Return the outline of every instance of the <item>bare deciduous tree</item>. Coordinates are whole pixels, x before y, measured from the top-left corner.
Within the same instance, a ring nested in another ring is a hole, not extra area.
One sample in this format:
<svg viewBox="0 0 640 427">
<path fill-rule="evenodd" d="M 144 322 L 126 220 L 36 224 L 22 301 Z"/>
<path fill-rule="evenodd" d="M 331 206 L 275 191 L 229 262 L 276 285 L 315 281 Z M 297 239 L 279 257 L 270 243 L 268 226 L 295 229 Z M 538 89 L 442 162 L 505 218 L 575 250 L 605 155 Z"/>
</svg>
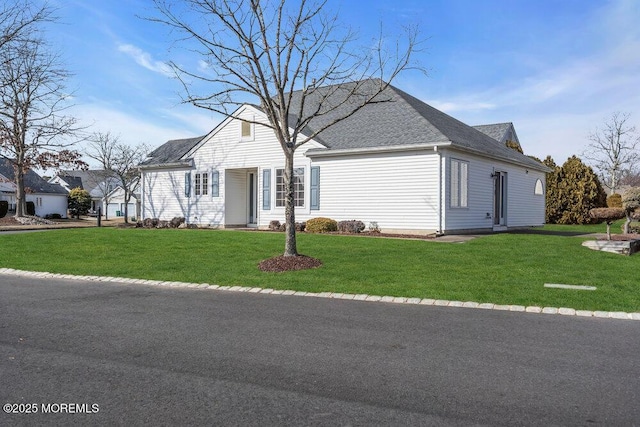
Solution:
<svg viewBox="0 0 640 427">
<path fill-rule="evenodd" d="M 409 69 L 425 71 L 411 60 L 420 45 L 416 28 L 404 28 L 406 37 L 396 41 L 384 37 L 381 30 L 378 39 L 364 48 L 356 45 L 357 40 L 352 31 L 340 25 L 337 14 L 327 13 L 330 8 L 327 0 L 271 0 L 189 0 L 178 2 L 167 0 L 153 0 L 161 16 L 150 20 L 165 24 L 180 37 L 179 41 L 200 55 L 200 67 L 189 68 L 174 61 L 170 64 L 183 85 L 185 102 L 230 117 L 240 105 L 251 104 L 265 112 L 268 122 L 255 121 L 254 125 L 265 126 L 272 130 L 284 153 L 285 205 L 286 229 L 285 256 L 298 256 L 295 231 L 294 185 L 293 159 L 296 150 L 328 128 L 351 116 L 368 104 L 389 101 L 381 95 L 398 74 Z M 311 131 L 309 125 L 312 121 L 315 125 Z"/>
<path fill-rule="evenodd" d="M 5 27 L 0 29 L 3 38 L 0 53 L 0 153 L 6 156 L 14 164 L 16 189 L 16 217 L 24 216 L 26 209 L 24 178 L 26 172 L 35 167 L 48 168 L 57 168 L 63 165 L 86 166 L 80 159 L 79 153 L 70 149 L 74 142 L 70 142 L 69 138 L 75 136 L 80 129 L 73 117 L 65 116 L 69 95 L 65 90 L 64 83 L 69 74 L 61 67 L 58 57 L 49 48 L 41 33 L 40 25 L 52 19 L 52 12 L 46 5 L 41 8 L 34 8 L 29 1 L 15 2 L 15 9 L 7 9 L 14 15 L 3 16 L 0 20 Z"/>
<path fill-rule="evenodd" d="M 636 128 L 628 123 L 631 114 L 615 112 L 601 129 L 596 129 L 589 137 L 590 142 L 584 156 L 598 171 L 613 195 L 619 187 L 621 180 L 626 176 L 633 175 L 633 171 L 640 159 L 640 135 L 636 132 Z"/>
<path fill-rule="evenodd" d="M 89 142 L 89 147 L 86 151 L 87 156 L 99 162 L 104 170 L 117 179 L 118 185 L 122 188 L 124 195 L 124 221 L 128 224 L 128 206 L 134 190 L 137 183 L 137 179 L 139 175 L 138 166 L 147 156 L 149 149 L 146 144 L 140 144 L 136 146 L 130 146 L 119 141 L 119 137 L 113 135 L 109 132 L 105 133 L 95 133 Z"/>
</svg>

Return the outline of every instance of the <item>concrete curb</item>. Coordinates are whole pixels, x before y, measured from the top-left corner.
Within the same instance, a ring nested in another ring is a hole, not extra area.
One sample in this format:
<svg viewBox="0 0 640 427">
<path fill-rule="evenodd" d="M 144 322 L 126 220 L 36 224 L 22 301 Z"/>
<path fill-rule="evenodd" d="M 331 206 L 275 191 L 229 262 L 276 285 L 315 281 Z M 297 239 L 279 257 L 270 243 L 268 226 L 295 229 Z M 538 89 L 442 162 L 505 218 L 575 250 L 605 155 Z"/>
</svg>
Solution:
<svg viewBox="0 0 640 427">
<path fill-rule="evenodd" d="M 579 310 L 563 307 L 547 307 L 512 305 L 500 305 L 489 303 L 484 303 L 427 299 L 369 295 L 365 294 L 349 294 L 325 292 L 317 293 L 288 290 L 276 290 L 268 288 L 233 286 L 222 286 L 203 283 L 173 282 L 98 276 L 81 276 L 75 275 L 25 271 L 7 268 L 0 268 L 0 275 L 8 275 L 39 278 L 45 279 L 49 278 L 103 282 L 113 282 L 125 284 L 132 284 L 165 287 L 186 288 L 197 288 L 202 289 L 290 296 L 297 296 L 377 302 L 384 302 L 394 304 L 423 305 L 432 306 L 465 308 L 506 311 L 539 314 L 549 314 L 567 316 L 602 318 L 624 320 L 640 320 L 640 313 L 614 312 Z"/>
</svg>

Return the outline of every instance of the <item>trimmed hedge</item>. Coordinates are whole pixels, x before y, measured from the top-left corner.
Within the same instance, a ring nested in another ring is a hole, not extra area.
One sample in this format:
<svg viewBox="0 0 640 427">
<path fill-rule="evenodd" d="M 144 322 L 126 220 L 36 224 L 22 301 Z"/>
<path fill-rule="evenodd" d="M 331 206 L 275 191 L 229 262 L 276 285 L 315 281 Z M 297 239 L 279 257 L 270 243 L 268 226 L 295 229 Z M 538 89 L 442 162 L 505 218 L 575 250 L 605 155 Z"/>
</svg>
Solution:
<svg viewBox="0 0 640 427">
<path fill-rule="evenodd" d="M 338 230 L 337 222 L 333 219 L 322 217 L 312 218 L 306 222 L 306 231 L 312 233 L 318 233 L 333 232 Z"/>
<path fill-rule="evenodd" d="M 610 208 L 622 208 L 622 198 L 621 194 L 615 193 L 607 197 L 607 206 Z"/>
<path fill-rule="evenodd" d="M 0 218 L 5 217 L 8 212 L 8 201 L 0 201 Z"/>
<path fill-rule="evenodd" d="M 345 233 L 351 233 L 353 234 L 362 232 L 365 228 L 365 224 L 361 221 L 357 220 L 347 220 L 343 221 L 339 221 L 337 225 L 338 231 Z"/>
</svg>

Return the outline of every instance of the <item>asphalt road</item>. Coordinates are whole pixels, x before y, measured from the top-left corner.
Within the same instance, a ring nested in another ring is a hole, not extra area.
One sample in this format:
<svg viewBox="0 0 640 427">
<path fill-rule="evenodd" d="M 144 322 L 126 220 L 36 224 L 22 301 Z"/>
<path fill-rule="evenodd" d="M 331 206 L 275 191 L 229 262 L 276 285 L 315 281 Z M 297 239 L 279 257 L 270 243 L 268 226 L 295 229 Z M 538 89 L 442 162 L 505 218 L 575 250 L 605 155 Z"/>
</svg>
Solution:
<svg viewBox="0 0 640 427">
<path fill-rule="evenodd" d="M 0 425 L 274 425 L 640 425 L 640 322 L 493 311 L 213 291 L 29 278 L 0 275 L 0 404 L 13 404 L 9 411 L 38 413 L 0 413 Z"/>
</svg>

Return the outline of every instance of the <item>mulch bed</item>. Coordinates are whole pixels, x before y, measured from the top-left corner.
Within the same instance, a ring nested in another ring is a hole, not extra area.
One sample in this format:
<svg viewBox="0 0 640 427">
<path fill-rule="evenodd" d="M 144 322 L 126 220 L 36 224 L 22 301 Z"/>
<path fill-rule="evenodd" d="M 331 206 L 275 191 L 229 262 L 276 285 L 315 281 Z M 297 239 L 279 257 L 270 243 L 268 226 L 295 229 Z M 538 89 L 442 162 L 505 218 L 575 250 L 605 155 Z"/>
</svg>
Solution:
<svg viewBox="0 0 640 427">
<path fill-rule="evenodd" d="M 14 216 L 8 215 L 0 219 L 0 226 L 17 226 L 22 225 L 13 217 Z"/>
<path fill-rule="evenodd" d="M 266 272 L 280 272 L 298 270 L 302 270 L 320 267 L 323 263 L 318 259 L 303 255 L 299 255 L 297 256 L 279 256 L 262 261 L 259 265 L 259 269 Z"/>
<path fill-rule="evenodd" d="M 611 240 L 614 241 L 623 241 L 636 240 L 640 239 L 640 234 L 612 234 L 611 236 Z M 601 240 L 607 240 L 606 236 L 605 238 L 598 239 Z"/>
</svg>

